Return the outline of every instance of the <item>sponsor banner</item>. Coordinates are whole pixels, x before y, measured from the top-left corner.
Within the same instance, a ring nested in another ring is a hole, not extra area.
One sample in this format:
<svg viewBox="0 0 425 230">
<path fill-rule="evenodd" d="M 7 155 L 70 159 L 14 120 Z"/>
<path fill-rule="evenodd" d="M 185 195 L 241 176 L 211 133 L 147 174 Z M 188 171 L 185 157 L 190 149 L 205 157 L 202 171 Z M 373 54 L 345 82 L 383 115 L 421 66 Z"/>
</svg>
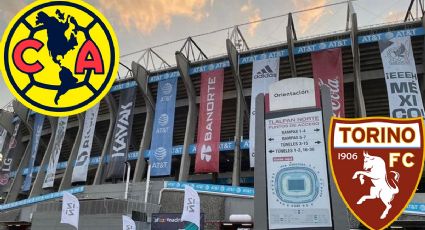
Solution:
<svg viewBox="0 0 425 230">
<path fill-rule="evenodd" d="M 165 181 L 164 184 L 164 188 L 173 189 L 185 189 L 185 186 L 188 185 L 195 189 L 196 191 L 200 192 L 217 193 L 234 195 L 247 196 L 254 196 L 254 188 L 246 187 L 241 187 L 211 184 L 188 183 L 183 182 Z"/>
<path fill-rule="evenodd" d="M 134 221 L 130 217 L 123 215 L 122 218 L 123 227 L 121 228 L 124 230 L 136 230 L 136 225 Z"/>
<path fill-rule="evenodd" d="M 298 77 L 296 78 L 290 78 L 286 79 L 270 84 L 269 89 L 269 103 L 270 111 L 283 110 L 298 108 L 315 107 L 316 105 L 315 91 L 314 80 L 311 78 Z"/>
<path fill-rule="evenodd" d="M 421 203 L 411 202 L 406 208 L 403 212 L 403 214 L 407 214 L 420 215 L 424 216 L 425 214 L 425 203 Z"/>
<path fill-rule="evenodd" d="M 85 182 L 87 178 L 87 175 L 90 158 L 91 149 L 92 147 L 95 129 L 97 117 L 98 116 L 99 104 L 96 105 L 87 111 L 86 110 L 82 138 L 80 144 L 76 161 L 75 165 L 73 169 L 72 179 L 72 183 L 75 182 Z"/>
<path fill-rule="evenodd" d="M 7 130 L 2 128 L 1 126 L 0 128 L 0 153 L 3 153 L 3 150 L 2 152 L 4 145 L 4 144 L 6 140 L 7 134 Z"/>
<path fill-rule="evenodd" d="M 253 62 L 252 76 L 251 101 L 251 107 L 249 131 L 249 135 L 250 139 L 249 142 L 250 150 L 249 148 L 250 158 L 250 167 L 254 167 L 255 161 L 255 110 L 256 106 L 255 100 L 258 94 L 264 93 L 268 98 L 269 85 L 279 80 L 279 58 L 272 58 Z"/>
<path fill-rule="evenodd" d="M 54 141 L 52 151 L 49 162 L 45 179 L 42 187 L 45 188 L 53 187 L 57 168 L 62 146 L 63 141 L 65 136 L 68 120 L 68 117 L 61 117 L 59 118 L 58 119 L 58 123 L 57 127 Z"/>
<path fill-rule="evenodd" d="M 201 81 L 200 98 L 197 140 L 197 146 L 195 166 L 195 173 L 206 172 L 206 173 L 213 172 L 219 172 L 219 148 L 220 142 L 221 120 L 224 74 L 224 69 L 214 70 L 216 71 L 206 72 L 201 74 Z"/>
<path fill-rule="evenodd" d="M 21 123 L 21 119 L 20 121 L 19 117 L 15 124 L 13 133 L 9 141 L 9 143 L 5 152 L 4 157 L 3 155 L 4 158 L 0 174 L 0 191 L 5 191 L 8 187 L 10 176 L 11 178 L 12 163 L 17 160 L 18 154 L 16 154 L 16 149 L 17 143 L 21 141 L 20 140 L 21 135 L 19 134 L 19 130 Z"/>
<path fill-rule="evenodd" d="M 112 141 L 110 149 L 109 160 L 107 172 L 107 179 L 116 178 L 122 178 L 124 173 L 125 163 L 127 160 L 128 151 L 131 139 L 132 125 L 134 116 L 134 112 L 136 95 L 137 88 L 129 88 L 121 92 L 119 106 L 115 123 L 114 132 Z"/>
<path fill-rule="evenodd" d="M 170 175 L 171 171 L 172 149 L 174 121 L 177 86 L 177 78 L 172 78 L 158 83 L 158 89 L 155 113 L 151 146 L 150 163 L 151 161 L 151 176 L 159 176 Z"/>
<path fill-rule="evenodd" d="M 78 198 L 68 192 L 63 192 L 62 206 L 61 219 L 60 223 L 67 224 L 68 224 L 74 227 L 78 230 L 79 222 L 79 218 L 80 206 Z"/>
<path fill-rule="evenodd" d="M 390 117 L 401 118 L 408 118 L 424 116 L 425 114 L 421 94 L 419 87 L 418 78 L 410 37 L 402 37 L 384 40 L 379 41 L 379 45 L 381 53 L 381 57 L 383 64 L 388 96 L 390 113 Z"/>
<path fill-rule="evenodd" d="M 191 186 L 187 185 L 185 186 L 183 214 L 182 212 L 181 222 L 182 221 L 186 221 L 190 222 L 194 224 L 199 228 L 200 228 L 200 199 L 198 193 Z"/>
<path fill-rule="evenodd" d="M 326 156 L 326 152 L 324 142 L 322 114 L 321 110 L 316 108 L 312 109 L 272 113 L 266 114 L 265 126 L 266 134 L 266 154 L 267 188 L 268 223 L 269 229 L 298 228 L 316 228 L 331 229 L 332 225 L 330 201 Z"/>
<path fill-rule="evenodd" d="M 325 50 L 318 52 L 311 53 L 312 64 L 313 70 L 313 74 L 315 85 L 316 105 L 321 108 L 320 86 L 324 85 L 328 86 L 330 90 L 332 107 L 333 112 L 333 116 L 340 117 L 345 117 L 344 96 L 344 84 L 342 60 L 342 53 L 340 48 L 332 49 Z"/>
<path fill-rule="evenodd" d="M 204 228 L 204 213 L 201 213 L 200 222 L 200 228 L 194 224 L 190 222 L 182 221 L 181 218 L 182 213 L 152 213 L 152 217 L 151 228 L 153 230 L 174 230 L 179 229 L 184 230 L 182 229 L 193 230 L 203 230 Z"/>
<path fill-rule="evenodd" d="M 40 139 L 43 127 L 45 116 L 41 114 L 36 113 L 34 117 L 34 123 L 33 132 L 31 140 L 31 157 L 29 163 L 28 169 L 28 173 L 25 178 L 22 188 L 22 191 L 29 191 L 29 190 L 31 186 L 32 178 L 32 174 L 36 157 L 38 149 Z"/>
<path fill-rule="evenodd" d="M 62 197 L 64 192 L 68 192 L 72 194 L 80 193 L 84 192 L 84 186 L 80 186 L 82 187 L 78 187 L 63 191 L 59 192 L 51 193 L 44 195 L 34 197 L 27 199 L 22 200 L 15 202 L 0 205 L 0 211 L 21 207 L 22 206 L 34 204 L 42 202 L 49 200 L 60 198 Z"/>
</svg>

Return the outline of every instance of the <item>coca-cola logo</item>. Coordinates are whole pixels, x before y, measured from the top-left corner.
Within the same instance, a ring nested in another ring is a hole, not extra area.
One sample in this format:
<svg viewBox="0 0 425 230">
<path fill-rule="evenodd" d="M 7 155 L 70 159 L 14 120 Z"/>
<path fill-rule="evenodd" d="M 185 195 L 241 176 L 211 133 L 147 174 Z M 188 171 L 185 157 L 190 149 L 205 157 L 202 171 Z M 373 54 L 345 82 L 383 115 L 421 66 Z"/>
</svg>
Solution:
<svg viewBox="0 0 425 230">
<path fill-rule="evenodd" d="M 343 111 L 341 111 L 342 107 L 342 102 L 341 98 L 340 87 L 339 76 L 337 76 L 333 79 L 328 79 L 327 82 L 324 82 L 323 80 L 319 78 L 319 86 L 326 85 L 330 90 L 333 115 L 340 118 Z"/>
</svg>

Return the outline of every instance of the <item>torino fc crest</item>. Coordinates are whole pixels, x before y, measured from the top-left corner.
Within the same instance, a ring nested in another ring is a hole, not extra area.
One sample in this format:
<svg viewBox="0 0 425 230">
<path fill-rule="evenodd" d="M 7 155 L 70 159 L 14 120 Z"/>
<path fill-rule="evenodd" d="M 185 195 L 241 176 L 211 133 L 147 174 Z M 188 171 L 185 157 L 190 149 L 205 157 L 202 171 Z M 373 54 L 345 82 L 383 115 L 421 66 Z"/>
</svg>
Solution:
<svg viewBox="0 0 425 230">
<path fill-rule="evenodd" d="M 332 118 L 331 129 L 329 137 L 329 158 L 331 163 L 333 175 L 340 194 L 348 208 L 364 225 L 372 229 L 384 229 L 399 217 L 414 195 L 422 173 L 424 157 L 424 130 L 422 118 L 406 119 L 381 118 L 348 119 Z"/>
</svg>

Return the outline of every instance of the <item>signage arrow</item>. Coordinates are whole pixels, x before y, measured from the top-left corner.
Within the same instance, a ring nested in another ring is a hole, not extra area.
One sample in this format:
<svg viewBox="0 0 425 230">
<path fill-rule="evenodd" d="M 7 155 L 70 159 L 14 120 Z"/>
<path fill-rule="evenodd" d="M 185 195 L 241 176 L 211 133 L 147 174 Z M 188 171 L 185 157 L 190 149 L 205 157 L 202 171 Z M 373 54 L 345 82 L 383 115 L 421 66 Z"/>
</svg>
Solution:
<svg viewBox="0 0 425 230">
<path fill-rule="evenodd" d="M 276 151 L 272 150 L 269 150 L 269 153 L 274 153 Z"/>
<path fill-rule="evenodd" d="M 321 141 L 317 141 L 314 143 L 319 144 L 321 143 Z"/>
<path fill-rule="evenodd" d="M 313 130 L 317 132 L 321 130 L 319 128 L 315 128 L 317 129 L 315 129 Z"/>
<path fill-rule="evenodd" d="M 274 140 L 274 138 L 270 138 L 267 140 L 272 141 Z"/>
</svg>

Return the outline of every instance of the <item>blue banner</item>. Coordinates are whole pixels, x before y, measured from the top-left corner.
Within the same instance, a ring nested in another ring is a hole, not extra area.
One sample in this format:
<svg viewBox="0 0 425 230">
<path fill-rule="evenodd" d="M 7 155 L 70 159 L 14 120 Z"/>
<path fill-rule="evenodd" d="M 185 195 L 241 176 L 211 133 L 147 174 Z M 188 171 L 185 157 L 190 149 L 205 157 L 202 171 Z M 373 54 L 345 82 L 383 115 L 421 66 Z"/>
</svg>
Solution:
<svg viewBox="0 0 425 230">
<path fill-rule="evenodd" d="M 150 157 L 151 167 L 151 176 L 157 176 L 170 175 L 171 171 L 171 164 L 173 144 L 173 136 L 174 120 L 177 85 L 177 78 L 173 78 L 171 79 L 165 80 L 158 83 L 158 89 L 153 130 L 151 146 L 151 153 Z"/>
<path fill-rule="evenodd" d="M 31 140 L 31 157 L 29 162 L 28 171 L 29 172 L 26 176 L 22 187 L 22 191 L 29 191 L 31 186 L 32 178 L 32 174 L 34 167 L 34 165 L 41 135 L 43 127 L 44 119 L 45 119 L 44 115 L 38 114 L 39 113 L 35 114 L 34 121 L 33 132 Z"/>
<path fill-rule="evenodd" d="M 187 183 L 183 182 L 165 181 L 164 184 L 164 188 L 173 189 L 184 189 L 185 185 L 188 185 L 192 187 L 197 191 L 199 192 L 220 193 L 233 195 L 248 196 L 254 196 L 255 192 L 254 188 L 247 187 L 227 186 L 225 185 L 209 184 Z"/>
</svg>

